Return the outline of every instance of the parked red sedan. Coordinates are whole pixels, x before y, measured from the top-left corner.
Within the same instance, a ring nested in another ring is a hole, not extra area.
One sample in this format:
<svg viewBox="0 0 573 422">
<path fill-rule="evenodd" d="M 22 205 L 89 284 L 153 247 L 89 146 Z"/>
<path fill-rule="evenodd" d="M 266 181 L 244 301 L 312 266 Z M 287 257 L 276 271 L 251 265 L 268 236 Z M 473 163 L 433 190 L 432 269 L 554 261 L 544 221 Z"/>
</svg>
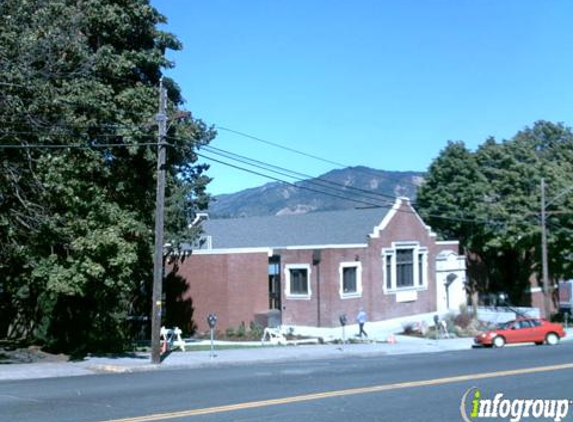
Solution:
<svg viewBox="0 0 573 422">
<path fill-rule="evenodd" d="M 474 340 L 476 344 L 484 346 L 502 347 L 507 343 L 517 343 L 532 342 L 538 345 L 546 344 L 551 345 L 557 344 L 561 338 L 565 337 L 565 332 L 561 324 L 551 323 L 543 319 L 531 318 L 521 318 L 516 320 L 500 324 L 494 329 L 478 335 Z"/>
</svg>

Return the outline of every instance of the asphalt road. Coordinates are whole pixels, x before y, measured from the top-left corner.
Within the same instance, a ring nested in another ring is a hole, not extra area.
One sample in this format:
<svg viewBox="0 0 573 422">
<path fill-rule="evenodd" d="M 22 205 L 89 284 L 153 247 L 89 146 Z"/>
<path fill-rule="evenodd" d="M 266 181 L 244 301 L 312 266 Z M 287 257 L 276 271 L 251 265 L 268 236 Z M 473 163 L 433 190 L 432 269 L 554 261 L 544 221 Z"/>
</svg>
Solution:
<svg viewBox="0 0 573 422">
<path fill-rule="evenodd" d="M 5 382 L 0 382 L 0 421 L 92 422 L 109 421 L 133 422 L 138 421 L 353 421 L 461 421 L 460 404 L 464 393 L 472 387 L 479 387 L 484 398 L 492 398 L 497 393 L 503 393 L 505 398 L 542 399 L 573 399 L 573 341 L 553 347 L 524 346 L 501 349 L 477 349 L 458 352 L 313 361 L 294 361 L 281 363 L 184 370 L 172 370 Z M 571 409 L 563 420 L 573 421 L 573 403 Z"/>
</svg>

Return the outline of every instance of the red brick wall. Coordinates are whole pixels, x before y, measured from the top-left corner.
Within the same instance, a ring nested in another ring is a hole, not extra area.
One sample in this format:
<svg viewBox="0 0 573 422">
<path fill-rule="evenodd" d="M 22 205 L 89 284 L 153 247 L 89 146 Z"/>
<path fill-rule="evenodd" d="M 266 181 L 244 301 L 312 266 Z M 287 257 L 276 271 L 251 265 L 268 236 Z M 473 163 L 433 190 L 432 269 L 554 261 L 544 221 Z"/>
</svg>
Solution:
<svg viewBox="0 0 573 422">
<path fill-rule="evenodd" d="M 436 300 L 436 257 L 442 249 L 456 249 L 456 245 L 437 245 L 435 237 L 431 236 L 427 228 L 407 204 L 403 204 L 400 211 L 395 214 L 386 228 L 380 233 L 380 237 L 370 239 L 366 248 L 341 249 L 335 248 L 321 250 L 320 275 L 320 325 L 324 327 L 334 327 L 339 325 L 339 317 L 342 313 L 347 315 L 349 323 L 354 323 L 356 315 L 361 307 L 365 308 L 371 321 L 378 321 L 422 313 L 435 312 L 437 308 Z M 317 278 L 318 266 L 312 265 L 313 249 L 306 250 L 282 250 L 274 252 L 281 256 L 283 287 L 283 323 L 289 325 L 297 325 L 314 326 L 318 325 L 318 297 Z M 417 300 L 412 302 L 397 303 L 395 293 L 384 294 L 382 249 L 391 248 L 393 242 L 419 242 L 420 246 L 428 248 L 427 267 L 427 290 L 417 291 Z M 286 280 L 284 267 L 288 264 L 311 264 L 311 299 L 288 299 L 285 294 Z M 362 280 L 363 292 L 360 298 L 341 298 L 339 292 L 340 277 L 339 272 L 339 263 L 358 261 L 362 264 Z"/>
<path fill-rule="evenodd" d="M 206 318 L 210 312 L 218 315 L 217 330 L 222 331 L 230 327 L 237 328 L 242 321 L 248 327 L 250 322 L 254 321 L 256 313 L 265 312 L 268 308 L 268 277 L 267 273 L 268 255 L 264 253 L 242 253 L 236 254 L 191 255 L 179 267 L 178 274 L 186 279 L 188 289 L 183 295 L 183 299 L 192 299 L 194 310 L 193 318 L 200 333 L 209 330 Z"/>
<path fill-rule="evenodd" d="M 318 306 L 320 301 L 320 326 L 325 327 L 339 326 L 339 316 L 343 313 L 347 315 L 350 324 L 354 321 L 354 317 L 361 306 L 366 307 L 364 292 L 361 298 L 351 298 L 341 299 L 339 292 L 340 277 L 339 272 L 339 263 L 361 261 L 364 272 L 366 248 L 354 248 L 350 249 L 321 249 L 321 259 L 319 265 L 313 265 L 313 249 L 303 250 L 279 250 L 275 252 L 281 256 L 283 307 L 282 320 L 285 325 L 318 326 L 319 318 Z M 288 299 L 285 294 L 286 282 L 285 268 L 287 264 L 311 264 L 310 282 L 312 295 L 310 299 Z"/>
<path fill-rule="evenodd" d="M 288 325 L 318 326 L 320 313 L 320 327 L 339 327 L 339 316 L 346 313 L 349 323 L 353 323 L 360 307 L 366 308 L 370 322 L 436 311 L 436 256 L 441 250 L 456 248 L 452 245 L 436 245 L 436 240 L 407 203 L 403 203 L 386 228 L 378 236 L 367 240 L 368 232 L 364 234 L 368 247 L 348 248 L 329 248 L 321 250 L 320 265 L 313 265 L 313 248 L 303 250 L 283 249 L 273 251 L 281 257 L 281 267 L 282 323 Z M 179 273 L 187 279 L 188 289 L 184 296 L 194 299 L 195 312 L 194 317 L 200 331 L 208 329 L 205 319 L 209 312 L 216 312 L 219 318 L 218 328 L 222 331 L 229 326 L 236 327 L 243 321 L 248 325 L 253 320 L 255 314 L 268 311 L 268 277 L 267 273 L 268 255 L 264 253 L 234 254 L 192 255 L 183 265 Z M 427 289 L 418 291 L 416 301 L 397 304 L 395 293 L 384 294 L 382 249 L 391 248 L 393 242 L 417 242 L 428 250 L 427 263 Z M 287 264 L 307 264 L 311 267 L 310 281 L 311 298 L 287 298 L 285 269 Z M 341 298 L 339 291 L 340 276 L 339 267 L 341 262 L 360 262 L 362 266 L 362 296 L 358 298 Z M 320 287 L 316 282 L 320 271 Z"/>
<path fill-rule="evenodd" d="M 403 204 L 390 221 L 386 228 L 379 233 L 379 237 L 370 239 L 370 259 L 377 264 L 370 266 L 371 293 L 372 303 L 371 320 L 381 320 L 406 316 L 421 313 L 433 312 L 437 310 L 436 299 L 437 294 L 435 285 L 436 267 L 436 257 L 439 252 L 435 244 L 435 237 L 431 237 L 428 230 L 417 216 L 407 204 Z M 397 303 L 395 294 L 390 293 L 385 294 L 383 290 L 384 284 L 381 251 L 385 248 L 392 248 L 392 242 L 419 242 L 420 247 L 428 248 L 427 265 L 427 290 L 417 291 L 417 300 L 412 302 Z"/>
</svg>

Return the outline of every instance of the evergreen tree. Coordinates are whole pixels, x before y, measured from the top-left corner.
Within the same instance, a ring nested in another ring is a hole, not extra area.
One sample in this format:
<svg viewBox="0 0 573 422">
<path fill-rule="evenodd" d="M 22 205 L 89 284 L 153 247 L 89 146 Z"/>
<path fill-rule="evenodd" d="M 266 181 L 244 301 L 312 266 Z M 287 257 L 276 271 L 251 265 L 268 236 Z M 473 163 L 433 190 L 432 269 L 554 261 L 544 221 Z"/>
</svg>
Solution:
<svg viewBox="0 0 573 422">
<path fill-rule="evenodd" d="M 429 169 L 426 182 L 418 191 L 418 205 L 421 213 L 442 236 L 459 239 L 468 259 L 468 270 L 471 289 L 485 294 L 508 293 L 511 303 L 529 305 L 527 292 L 532 278 L 541 279 L 540 222 L 540 182 L 543 177 L 550 188 L 547 193 L 548 199 L 558 196 L 548 204 L 549 226 L 550 274 L 553 281 L 573 276 L 571 214 L 567 211 L 573 203 L 573 195 L 570 191 L 573 184 L 573 134 L 569 128 L 546 121 L 538 121 L 531 127 L 519 132 L 510 140 L 499 142 L 492 138 L 488 139 L 473 153 L 467 150 L 462 143 L 450 143 L 433 162 Z"/>
<path fill-rule="evenodd" d="M 9 336 L 40 340 L 53 349 L 70 352 L 118 349 L 129 337 L 127 315 L 149 315 L 150 301 L 144 299 L 149 291 L 152 278 L 153 215 L 155 202 L 156 134 L 154 119 L 158 102 L 158 84 L 163 70 L 173 65 L 164 57 L 167 49 L 178 50 L 182 47 L 174 36 L 156 28 L 166 19 L 145 0 L 3 0 L 0 5 L 0 144 L 24 147 L 0 150 L 0 271 L 1 319 L 11 323 L 2 327 Z M 206 166 L 196 165 L 195 149 L 213 139 L 215 133 L 198 119 L 171 120 L 168 133 L 167 192 L 168 203 L 175 204 L 167 214 L 168 239 L 184 239 L 191 213 L 208 205 Z M 182 103 L 179 87 L 168 78 L 169 115 L 177 114 Z"/>
</svg>

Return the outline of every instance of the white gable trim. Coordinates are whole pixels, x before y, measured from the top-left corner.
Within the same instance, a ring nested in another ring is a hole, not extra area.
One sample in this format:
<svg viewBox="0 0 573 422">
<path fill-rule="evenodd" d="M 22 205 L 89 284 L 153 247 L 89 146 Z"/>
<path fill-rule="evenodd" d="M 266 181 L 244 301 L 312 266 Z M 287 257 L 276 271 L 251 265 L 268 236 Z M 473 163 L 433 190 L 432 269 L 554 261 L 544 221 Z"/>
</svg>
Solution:
<svg viewBox="0 0 573 422">
<path fill-rule="evenodd" d="M 402 203 L 402 198 L 396 198 L 395 202 L 391 209 L 387 212 L 382 221 L 379 225 L 374 227 L 372 233 L 368 236 L 371 238 L 377 238 L 380 236 L 380 232 L 386 228 L 391 220 L 398 211 Z"/>
<path fill-rule="evenodd" d="M 273 256 L 273 248 L 264 248 L 239 248 L 211 249 L 205 250 L 199 249 L 191 251 L 193 255 L 210 255 L 233 254 L 259 253 L 266 253 L 269 257 Z"/>
<path fill-rule="evenodd" d="M 420 223 L 427 231 L 429 236 L 434 238 L 438 235 L 432 231 L 431 227 L 427 225 L 416 211 L 410 204 L 410 199 L 405 197 L 398 197 L 392 207 L 383 219 L 380 225 L 374 227 L 373 232 L 368 236 L 371 238 L 377 238 L 380 236 L 380 232 L 386 228 L 392 219 L 396 214 L 399 210 L 403 203 L 407 204 L 411 211 L 410 212 L 417 218 Z"/>
<path fill-rule="evenodd" d="M 436 245 L 450 246 L 455 246 L 459 245 L 459 241 L 455 240 L 451 241 L 436 241 Z"/>
<path fill-rule="evenodd" d="M 406 198 L 408 205 L 412 211 L 412 212 L 416 217 L 419 221 L 422 226 L 427 230 L 429 236 L 433 238 L 437 238 L 437 233 L 433 232 L 431 227 L 425 223 L 418 213 L 417 212 L 411 205 L 408 198 Z"/>
<path fill-rule="evenodd" d="M 325 245 L 307 245 L 295 246 L 279 247 L 275 247 L 275 249 L 296 250 L 322 249 L 349 249 L 364 248 L 368 247 L 368 244 L 329 244 Z"/>
</svg>

